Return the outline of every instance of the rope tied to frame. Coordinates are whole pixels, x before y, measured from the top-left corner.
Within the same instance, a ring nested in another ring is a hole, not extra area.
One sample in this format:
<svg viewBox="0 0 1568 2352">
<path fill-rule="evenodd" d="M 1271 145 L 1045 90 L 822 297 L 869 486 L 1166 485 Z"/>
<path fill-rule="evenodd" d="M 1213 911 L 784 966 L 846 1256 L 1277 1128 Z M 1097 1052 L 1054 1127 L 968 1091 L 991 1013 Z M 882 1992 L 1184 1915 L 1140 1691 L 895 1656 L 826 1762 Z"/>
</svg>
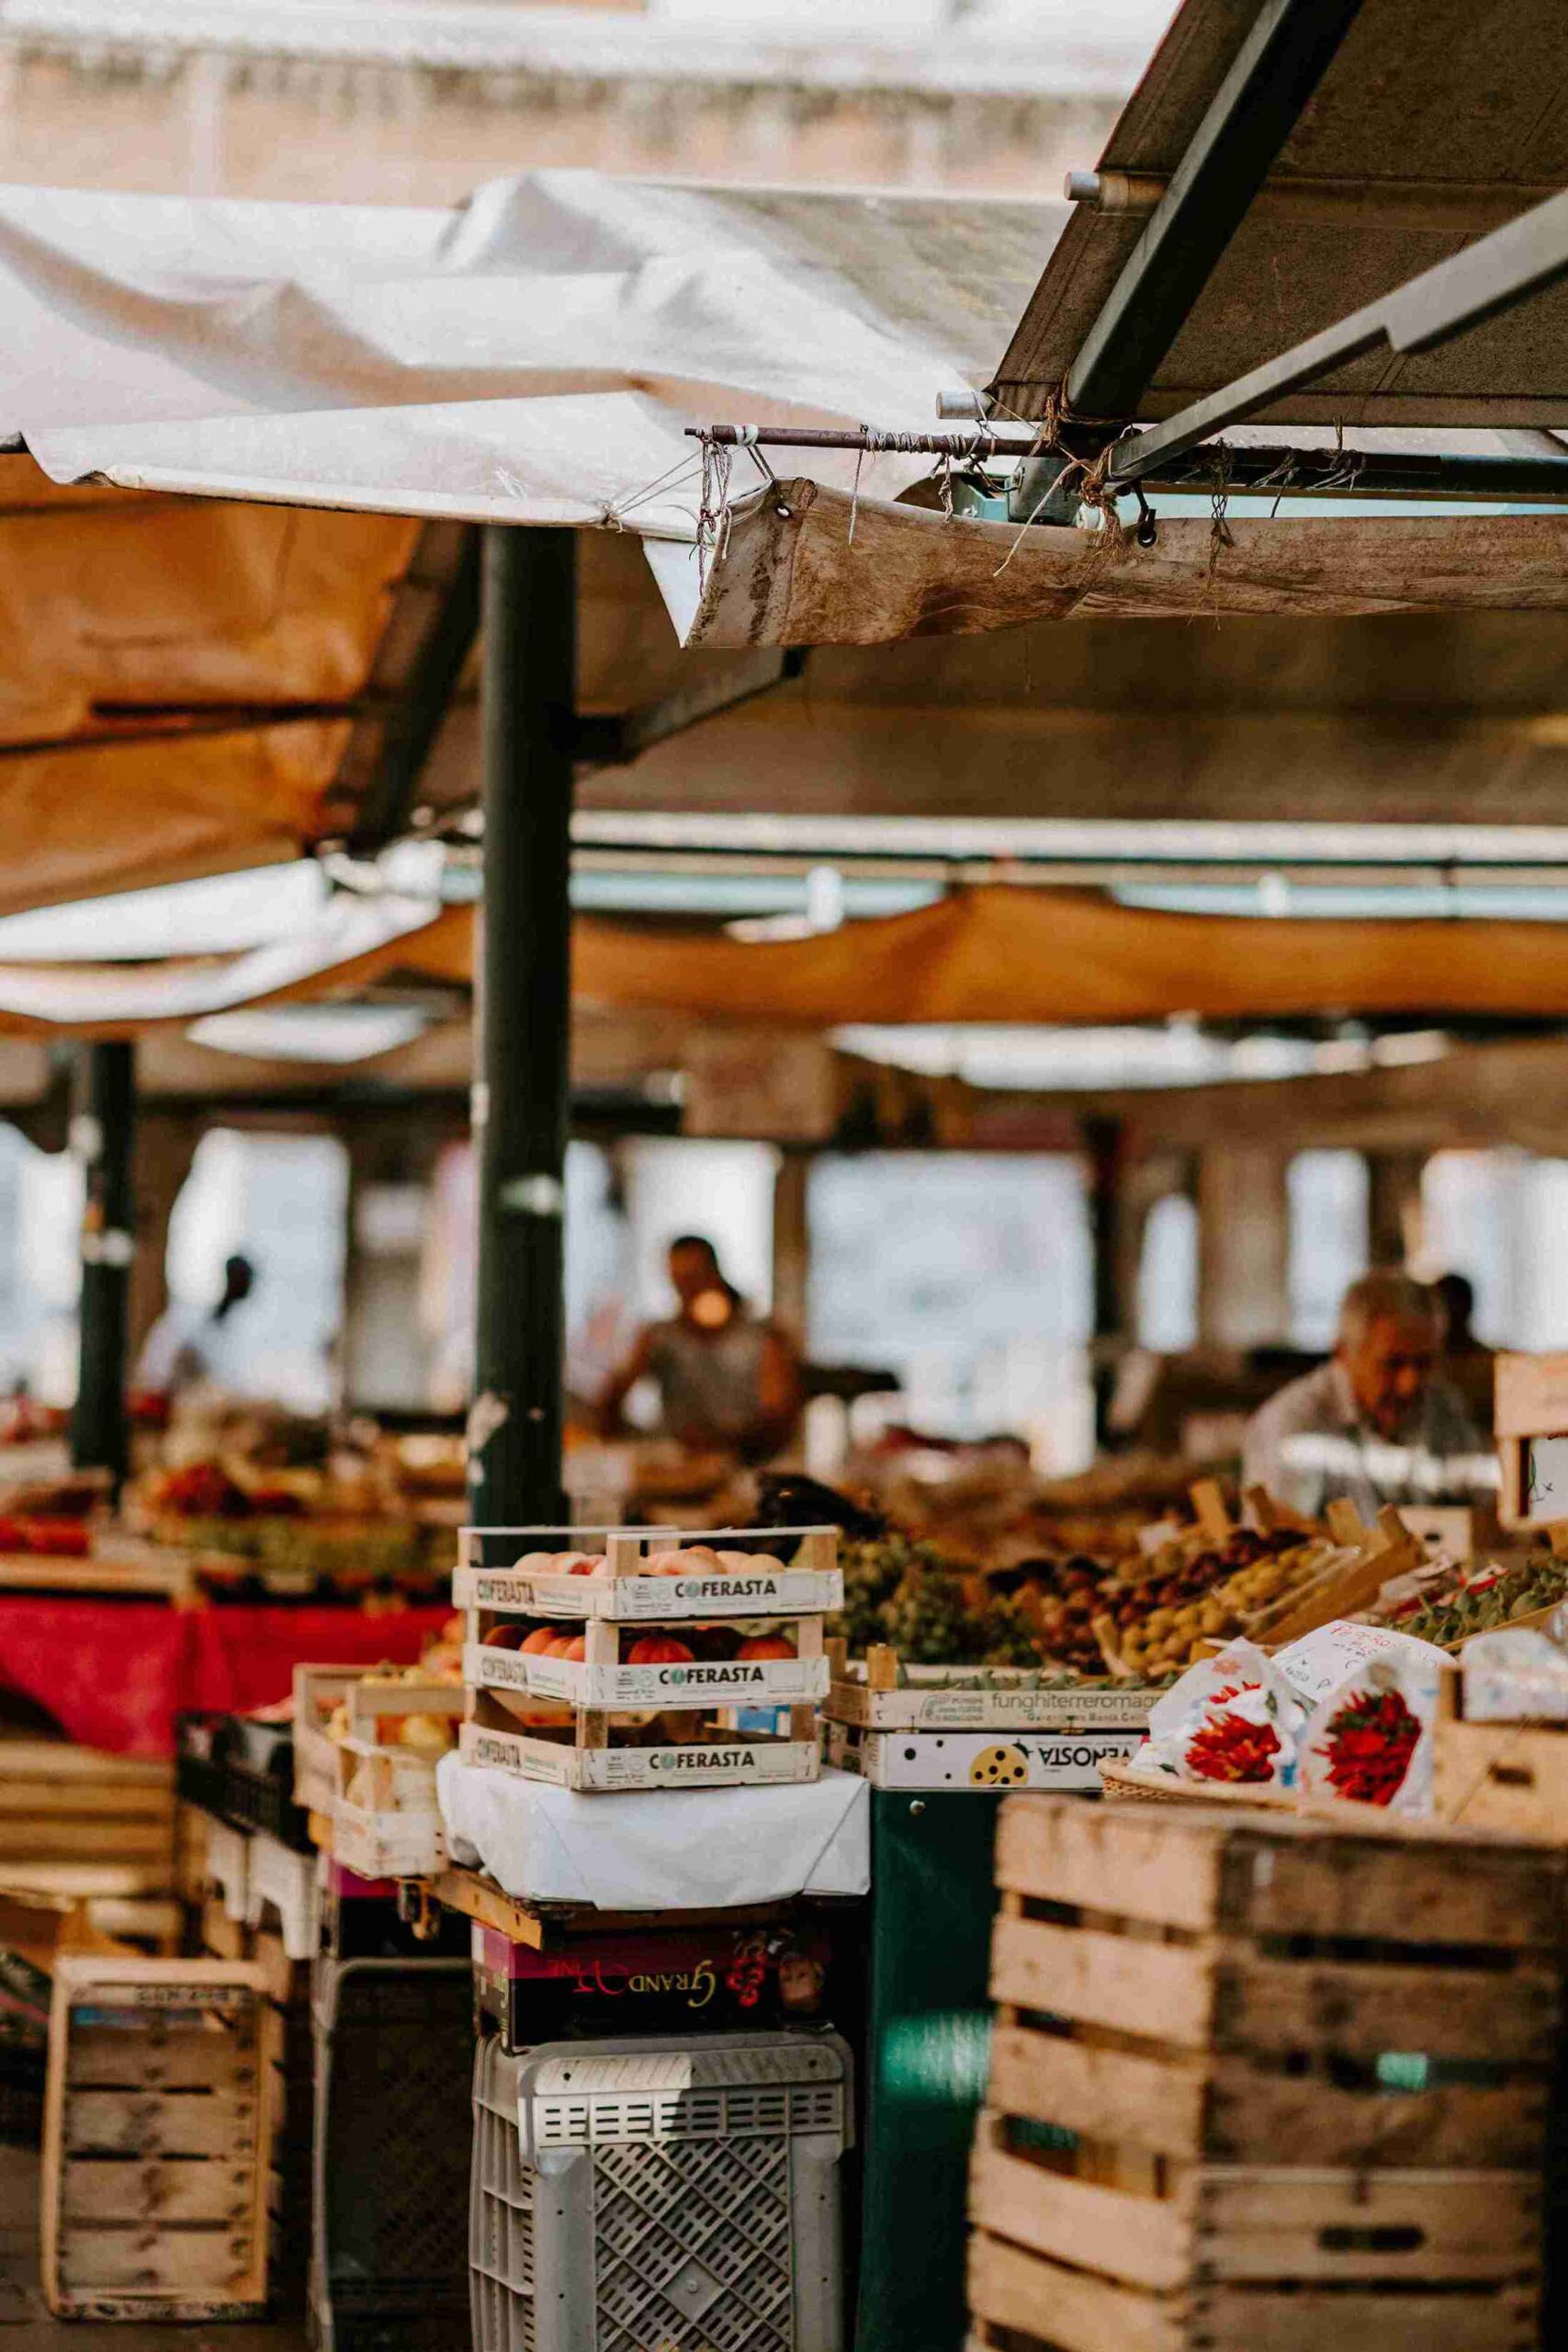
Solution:
<svg viewBox="0 0 1568 2352">
<path fill-rule="evenodd" d="M 732 462 L 728 447 L 715 441 L 705 433 L 700 437 L 701 472 L 696 542 L 700 584 L 705 588 L 712 568 L 722 561 L 728 548 L 731 526 L 729 486 Z"/>
<path fill-rule="evenodd" d="M 1217 569 L 1222 550 L 1234 548 L 1235 542 L 1226 517 L 1230 474 L 1230 453 L 1223 443 L 1215 447 L 1211 462 L 1211 525 L 1206 581 L 1212 589 L 1215 587 Z"/>
<path fill-rule="evenodd" d="M 1059 436 L 1064 424 L 1105 424 L 1109 420 L 1078 418 L 1072 409 L 1064 385 L 1046 395 L 1036 430 L 1033 455 L 1055 451 L 1065 462 L 1027 515 L 993 576 L 1001 577 L 1046 504 L 1062 491 L 1077 488 L 1080 525 L 1085 510 L 1100 518 L 1091 551 L 1100 566 L 1121 552 L 1126 538 L 1110 479 L 1111 462 L 1118 435 L 1113 435 L 1092 459 L 1079 457 L 1064 448 Z"/>
</svg>

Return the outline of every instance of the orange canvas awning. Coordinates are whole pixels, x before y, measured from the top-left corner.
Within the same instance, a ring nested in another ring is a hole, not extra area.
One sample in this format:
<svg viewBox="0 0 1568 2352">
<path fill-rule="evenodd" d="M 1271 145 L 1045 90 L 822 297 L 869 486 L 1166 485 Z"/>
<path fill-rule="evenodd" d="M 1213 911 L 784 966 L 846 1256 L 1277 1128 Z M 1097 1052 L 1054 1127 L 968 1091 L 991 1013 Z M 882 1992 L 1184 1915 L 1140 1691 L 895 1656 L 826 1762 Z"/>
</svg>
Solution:
<svg viewBox="0 0 1568 2352">
<path fill-rule="evenodd" d="M 1418 1014 L 1568 1018 L 1568 925 L 1542 922 L 1272 919 L 1179 914 L 1124 907 L 1085 894 L 997 886 L 961 892 L 906 915 L 855 921 L 807 939 L 763 944 L 579 917 L 573 926 L 573 997 L 578 1005 L 606 1011 L 657 1012 L 818 1031 L 852 1023 L 1130 1024 L 1187 1012 L 1221 1021 Z M 234 958 L 176 959 L 157 967 L 0 966 L 0 1035 L 121 1036 L 229 1010 L 349 996 L 375 982 L 468 983 L 473 973 L 474 910 L 355 898 L 339 900 L 311 933 Z"/>
<path fill-rule="evenodd" d="M 993 887 L 960 893 L 906 915 L 856 922 L 807 940 L 752 944 L 719 935 L 681 937 L 581 920 L 575 929 L 574 994 L 582 1001 L 622 1009 L 645 1007 L 821 1028 L 847 1023 L 984 1023 L 1121 1024 L 1188 1012 L 1224 1020 L 1343 1013 L 1568 1014 L 1568 925 L 1495 922 L 1274 920 L 1149 912 L 1069 892 Z"/>
<path fill-rule="evenodd" d="M 384 716 L 364 703 L 421 530 L 408 519 L 139 495 L 100 486 L 56 488 L 25 455 L 0 458 L 0 913 L 293 857 L 354 824 L 356 775 L 371 763 L 353 757 L 356 729 L 378 732 Z"/>
</svg>

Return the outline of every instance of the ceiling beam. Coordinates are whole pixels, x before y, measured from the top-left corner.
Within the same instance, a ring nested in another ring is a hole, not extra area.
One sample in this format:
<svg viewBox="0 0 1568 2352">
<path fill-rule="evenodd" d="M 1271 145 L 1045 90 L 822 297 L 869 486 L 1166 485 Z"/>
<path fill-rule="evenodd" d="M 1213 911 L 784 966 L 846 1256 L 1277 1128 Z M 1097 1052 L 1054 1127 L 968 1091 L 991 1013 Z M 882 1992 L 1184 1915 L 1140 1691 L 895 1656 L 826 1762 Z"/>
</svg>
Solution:
<svg viewBox="0 0 1568 2352">
<path fill-rule="evenodd" d="M 355 854 L 372 854 L 406 831 L 423 771 L 475 643 L 479 623 L 479 534 L 472 526 L 444 524 L 426 526 L 401 586 L 372 673 L 368 690 L 381 707 L 376 718 L 358 727 L 335 786 L 338 797 L 352 795 L 357 808 L 347 842 Z"/>
<path fill-rule="evenodd" d="M 1267 0 L 1067 373 L 1066 394 L 1074 413 L 1086 418 L 1117 420 L 1131 416 L 1359 11 L 1360 0 Z"/>
<path fill-rule="evenodd" d="M 583 716 L 578 719 L 576 747 L 578 760 L 590 767 L 626 765 L 657 745 L 721 714 L 751 701 L 803 673 L 806 654 L 801 650 L 767 648 L 735 654 L 721 671 L 703 673 L 691 684 L 651 705 L 622 714 Z"/>
</svg>

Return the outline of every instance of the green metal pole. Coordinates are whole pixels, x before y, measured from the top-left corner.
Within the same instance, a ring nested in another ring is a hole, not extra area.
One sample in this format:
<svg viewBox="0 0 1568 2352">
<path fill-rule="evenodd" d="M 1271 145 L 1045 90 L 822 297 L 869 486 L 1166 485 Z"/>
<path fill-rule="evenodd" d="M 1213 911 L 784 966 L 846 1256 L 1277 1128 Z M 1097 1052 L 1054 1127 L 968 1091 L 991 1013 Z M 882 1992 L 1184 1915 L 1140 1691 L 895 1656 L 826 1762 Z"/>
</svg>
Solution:
<svg viewBox="0 0 1568 2352">
<path fill-rule="evenodd" d="M 85 1164 L 85 1192 L 82 1237 L 78 1392 L 72 1427 L 72 1453 L 77 1466 L 108 1469 L 118 1488 L 129 1469 L 129 1439 L 125 1389 L 130 1269 L 134 1248 L 134 1206 L 131 1172 L 135 1104 L 134 1046 L 112 1041 L 78 1047 L 71 1131 L 72 1145 Z"/>
<path fill-rule="evenodd" d="M 575 705 L 576 545 L 570 530 L 487 526 L 482 566 L 484 901 L 476 1012 L 477 1066 L 473 1114 L 479 1195 L 475 1393 L 469 1425 L 469 1502 L 476 1524 L 563 1524 L 568 1514 L 561 1487 L 564 1178 L 570 1088 L 570 879 Z"/>
</svg>

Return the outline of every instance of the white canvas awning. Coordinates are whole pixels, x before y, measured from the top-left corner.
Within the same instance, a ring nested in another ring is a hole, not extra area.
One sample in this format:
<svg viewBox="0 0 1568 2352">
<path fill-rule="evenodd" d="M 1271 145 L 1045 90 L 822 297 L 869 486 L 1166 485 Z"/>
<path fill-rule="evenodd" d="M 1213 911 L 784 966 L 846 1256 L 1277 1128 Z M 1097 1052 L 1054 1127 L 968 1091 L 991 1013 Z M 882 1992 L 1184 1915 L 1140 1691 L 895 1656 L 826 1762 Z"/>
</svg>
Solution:
<svg viewBox="0 0 1568 2352">
<path fill-rule="evenodd" d="M 695 452 L 684 427 L 715 419 L 928 428 L 939 390 L 985 381 L 1066 216 L 1066 205 L 706 188 L 558 171 L 490 185 L 455 210 L 200 201 L 20 188 L 0 191 L 0 431 L 17 434 L 57 481 L 99 477 L 128 487 L 483 521 L 626 526 L 689 540 L 695 526 Z M 885 492 L 926 469 L 924 461 L 887 459 L 867 471 Z M 692 479 L 651 493 L 671 469 Z"/>
<path fill-rule="evenodd" d="M 550 171 L 489 185 L 454 210 L 191 200 L 24 188 L 0 189 L 0 424 L 56 482 L 440 520 L 601 527 L 641 534 L 682 640 L 719 646 L 879 640 L 918 631 L 961 633 L 1072 612 L 1371 611 L 1394 604 L 1556 605 L 1561 594 L 1532 522 L 1486 528 L 1461 514 L 1400 527 L 1363 516 L 1247 530 L 1246 560 L 1196 525 L 1172 519 L 1153 561 L 1035 526 L 1002 573 L 1014 532 L 958 525 L 898 502 L 932 462 L 915 454 L 811 453 L 818 572 L 808 594 L 793 535 L 757 531 L 761 468 L 743 450 L 709 502 L 736 501 L 747 527 L 705 567 L 695 560 L 703 469 L 689 427 L 712 422 L 930 431 L 939 392 L 987 382 L 1069 214 L 1066 204 L 729 189 Z M 1415 550 L 1406 594 L 1395 581 Z"/>
</svg>

